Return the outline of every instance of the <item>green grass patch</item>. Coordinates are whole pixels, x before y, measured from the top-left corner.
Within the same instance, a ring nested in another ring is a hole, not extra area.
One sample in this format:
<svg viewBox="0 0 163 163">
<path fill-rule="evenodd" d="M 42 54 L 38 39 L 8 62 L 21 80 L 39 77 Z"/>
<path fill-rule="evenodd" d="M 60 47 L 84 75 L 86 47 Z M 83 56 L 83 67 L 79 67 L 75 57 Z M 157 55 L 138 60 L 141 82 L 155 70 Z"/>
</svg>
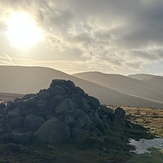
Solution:
<svg viewBox="0 0 163 163">
<path fill-rule="evenodd" d="M 139 154 L 137 155 L 133 155 L 133 157 L 126 163 L 162 163 L 163 161 L 163 153 L 160 151 L 154 151 L 150 153 Z"/>
</svg>

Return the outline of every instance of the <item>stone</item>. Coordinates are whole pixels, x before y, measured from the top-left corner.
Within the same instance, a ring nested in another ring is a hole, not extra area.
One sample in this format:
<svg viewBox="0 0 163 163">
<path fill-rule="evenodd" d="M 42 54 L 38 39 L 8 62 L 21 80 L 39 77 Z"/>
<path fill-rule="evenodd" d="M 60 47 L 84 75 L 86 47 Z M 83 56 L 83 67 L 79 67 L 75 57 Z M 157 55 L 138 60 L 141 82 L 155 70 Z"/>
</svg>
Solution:
<svg viewBox="0 0 163 163">
<path fill-rule="evenodd" d="M 11 101 L 10 100 L 7 104 L 6 108 L 5 106 L 5 111 L 7 112 L 12 110 L 16 107 L 16 103 Z"/>
<path fill-rule="evenodd" d="M 86 112 L 89 112 L 90 109 L 88 104 L 87 103 L 86 99 L 80 95 L 76 95 L 78 96 L 75 96 L 75 99 L 77 103 L 78 107 L 79 108 Z"/>
<path fill-rule="evenodd" d="M 68 79 L 65 83 L 66 86 L 71 89 L 76 88 L 75 84 L 71 81 L 69 80 Z"/>
<path fill-rule="evenodd" d="M 59 79 L 55 79 L 51 81 L 53 82 L 50 84 L 50 88 L 52 88 L 56 86 L 64 86 L 66 82 L 66 80 Z"/>
<path fill-rule="evenodd" d="M 61 95 L 58 95 L 54 96 L 50 102 L 49 109 L 53 111 L 55 111 L 56 106 L 59 104 L 63 101 L 64 101 L 64 97 Z"/>
<path fill-rule="evenodd" d="M 67 115 L 65 119 L 65 124 L 69 126 L 73 125 L 75 121 L 75 118 L 71 115 Z"/>
<path fill-rule="evenodd" d="M 90 96 L 88 97 L 89 103 L 92 107 L 94 109 L 98 109 L 100 107 L 100 103 L 98 99 L 94 97 Z"/>
<path fill-rule="evenodd" d="M 7 115 L 9 115 L 7 116 L 11 118 L 15 117 L 20 116 L 21 112 L 19 108 L 14 108 L 14 109 L 9 111 Z"/>
<path fill-rule="evenodd" d="M 45 100 L 38 100 L 38 109 L 42 111 L 45 110 L 49 109 L 48 108 L 48 102 Z"/>
<path fill-rule="evenodd" d="M 31 140 L 33 135 L 34 134 L 30 131 L 26 133 L 22 133 L 15 130 L 10 133 L 4 136 L 4 138 L 3 138 L 5 142 L 11 142 L 23 144 L 29 143 Z"/>
<path fill-rule="evenodd" d="M 85 115 L 85 113 L 81 111 L 81 115 L 76 121 L 75 120 L 74 127 L 80 129 L 87 128 L 91 130 L 92 121 L 91 121 L 87 115 L 86 113 Z"/>
<path fill-rule="evenodd" d="M 55 113 L 58 115 L 63 113 L 68 110 L 71 111 L 75 110 L 75 106 L 71 99 L 67 98 L 55 108 Z"/>
<path fill-rule="evenodd" d="M 22 102 L 24 106 L 31 107 L 37 107 L 38 96 L 37 98 L 37 96 L 35 97 L 35 96 L 28 99 L 23 100 Z"/>
<path fill-rule="evenodd" d="M 115 109 L 114 114 L 114 121 L 116 124 L 121 123 L 121 124 L 125 124 L 125 111 L 120 107 L 119 107 Z"/>
<path fill-rule="evenodd" d="M 22 100 L 27 100 L 32 98 L 36 98 L 39 97 L 35 94 L 25 94 L 27 95 L 23 96 Z"/>
<path fill-rule="evenodd" d="M 26 129 L 34 131 L 38 130 L 45 122 L 45 121 L 42 117 L 30 114 L 31 115 L 27 115 L 24 121 L 24 124 L 23 125 Z"/>
<path fill-rule="evenodd" d="M 0 103 L 0 110 L 3 109 L 5 109 L 6 105 L 4 103 Z"/>
<path fill-rule="evenodd" d="M 112 121 L 113 121 L 114 117 L 114 115 L 113 110 L 104 105 L 101 105 L 100 108 L 101 112 L 102 110 L 103 117 L 108 118 Z"/>
<path fill-rule="evenodd" d="M 18 116 L 20 117 L 13 118 L 10 122 L 11 127 L 14 129 L 21 127 L 23 123 L 24 119 L 22 116 Z"/>
<path fill-rule="evenodd" d="M 32 106 L 22 106 L 21 110 L 21 114 L 24 116 L 26 116 L 30 114 L 32 114 L 37 115 L 37 114 L 39 110 L 38 109 L 38 105 L 37 107 L 35 106 L 36 107 Z"/>
<path fill-rule="evenodd" d="M 61 95 L 65 95 L 65 91 L 64 88 L 63 88 L 59 86 L 55 86 L 51 88 L 51 92 L 52 96 Z"/>
<path fill-rule="evenodd" d="M 2 114 L 2 115 L 6 113 L 5 109 L 6 105 L 2 103 L 0 103 L 0 114 Z"/>
<path fill-rule="evenodd" d="M 109 115 L 112 114 L 113 116 L 113 110 L 109 108 L 105 105 L 101 105 L 100 108 L 102 112 L 105 112 L 103 113 Z"/>
<path fill-rule="evenodd" d="M 115 109 L 114 113 L 115 117 L 122 119 L 126 118 L 125 117 L 125 111 L 120 107 L 119 107 Z"/>
<path fill-rule="evenodd" d="M 11 125 L 7 122 L 8 123 L 5 123 L 3 127 L 5 132 L 8 133 L 9 133 L 13 130 L 12 129 Z"/>
<path fill-rule="evenodd" d="M 40 128 L 35 134 L 35 139 L 43 143 L 56 144 L 65 142 L 69 139 L 70 135 L 70 131 L 68 126 L 66 125 L 61 121 L 56 118 L 52 118 L 52 119 L 48 121 L 40 127 Z"/>
<path fill-rule="evenodd" d="M 74 141 L 75 139 L 75 142 L 81 142 L 85 140 L 85 139 L 89 137 L 90 133 L 90 131 L 89 130 L 79 129 L 73 128 L 72 131 L 72 137 Z"/>
<path fill-rule="evenodd" d="M 46 90 L 40 90 L 38 95 L 40 100 L 49 100 L 51 98 L 50 93 Z"/>
</svg>

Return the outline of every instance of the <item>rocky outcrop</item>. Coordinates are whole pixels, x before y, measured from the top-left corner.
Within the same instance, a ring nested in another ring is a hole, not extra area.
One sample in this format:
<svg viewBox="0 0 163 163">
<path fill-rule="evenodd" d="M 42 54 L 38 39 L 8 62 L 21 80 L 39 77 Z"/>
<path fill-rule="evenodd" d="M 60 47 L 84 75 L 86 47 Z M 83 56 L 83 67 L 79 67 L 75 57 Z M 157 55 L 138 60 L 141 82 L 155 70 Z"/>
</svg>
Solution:
<svg viewBox="0 0 163 163">
<path fill-rule="evenodd" d="M 8 102 L 7 104 L 0 104 L 0 137 L 1 141 L 9 141 L 19 143 L 26 143 L 38 141 L 40 142 L 53 144 L 67 142 L 65 141 L 77 142 L 82 141 L 90 136 L 94 136 L 98 137 L 103 136 L 106 130 L 113 124 L 117 123 L 125 124 L 125 113 L 122 108 L 117 108 L 114 112 L 110 109 L 105 106 L 100 104 L 99 100 L 94 97 L 90 96 L 84 92 L 81 88 L 75 86 L 73 82 L 64 80 L 53 80 L 49 88 L 48 89 L 40 90 L 40 92 L 36 94 L 29 94 L 20 99 L 16 99 L 12 102 Z"/>
</svg>

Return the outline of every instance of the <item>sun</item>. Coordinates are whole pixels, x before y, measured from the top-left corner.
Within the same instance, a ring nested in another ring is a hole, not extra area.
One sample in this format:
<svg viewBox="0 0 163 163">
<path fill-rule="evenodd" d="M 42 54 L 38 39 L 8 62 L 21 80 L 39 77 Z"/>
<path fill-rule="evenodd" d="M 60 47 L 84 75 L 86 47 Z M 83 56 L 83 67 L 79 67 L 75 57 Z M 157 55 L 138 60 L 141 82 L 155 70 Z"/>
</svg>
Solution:
<svg viewBox="0 0 163 163">
<path fill-rule="evenodd" d="M 12 46 L 16 47 L 17 48 L 29 48 L 31 47 L 42 40 L 43 36 L 40 29 L 37 27 L 36 23 L 32 18 L 31 16 L 25 13 L 13 13 L 6 19 L 6 23 L 8 27 L 8 30 L 7 34 Z"/>
</svg>

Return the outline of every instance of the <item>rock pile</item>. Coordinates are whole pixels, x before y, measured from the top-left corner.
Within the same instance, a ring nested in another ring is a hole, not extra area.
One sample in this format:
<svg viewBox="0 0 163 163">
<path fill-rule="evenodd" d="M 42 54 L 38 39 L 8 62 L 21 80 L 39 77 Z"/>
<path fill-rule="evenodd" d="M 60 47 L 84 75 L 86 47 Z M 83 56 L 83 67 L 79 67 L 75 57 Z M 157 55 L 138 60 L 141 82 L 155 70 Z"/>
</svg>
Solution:
<svg viewBox="0 0 163 163">
<path fill-rule="evenodd" d="M 60 143 L 68 141 L 73 141 L 78 142 L 82 141 L 88 137 L 92 135 L 99 137 L 102 136 L 112 123 L 124 123 L 125 121 L 124 117 L 125 113 L 122 108 L 117 108 L 114 112 L 110 109 L 100 104 L 99 100 L 87 94 L 80 88 L 75 86 L 72 81 L 60 80 L 53 80 L 49 88 L 48 89 L 40 90 L 40 92 L 36 94 L 28 94 L 20 99 L 16 99 L 12 102 L 8 102 L 7 104 L 0 104 L 0 140 L 3 141 L 18 143 L 28 143 L 33 141 L 37 141 L 51 144 Z"/>
</svg>

